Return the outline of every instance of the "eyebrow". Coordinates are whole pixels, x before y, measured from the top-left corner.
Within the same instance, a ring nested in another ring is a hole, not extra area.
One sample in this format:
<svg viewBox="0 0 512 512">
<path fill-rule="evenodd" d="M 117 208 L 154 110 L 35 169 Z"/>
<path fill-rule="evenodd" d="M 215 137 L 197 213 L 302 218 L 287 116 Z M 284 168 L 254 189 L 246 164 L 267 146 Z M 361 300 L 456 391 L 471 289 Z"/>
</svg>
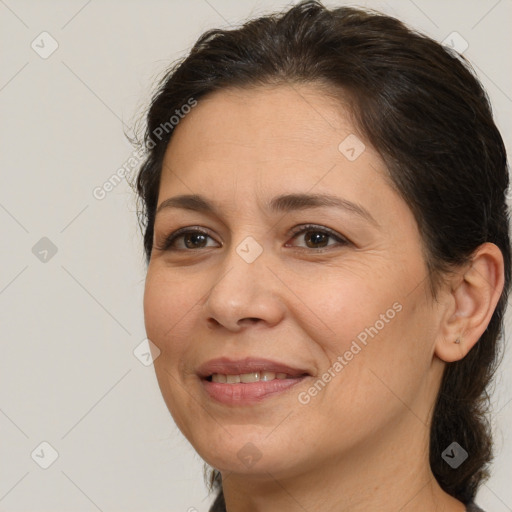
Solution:
<svg viewBox="0 0 512 512">
<path fill-rule="evenodd" d="M 344 210 L 361 218 L 373 224 L 378 227 L 379 225 L 370 212 L 361 205 L 342 198 L 337 196 L 326 194 L 315 194 L 294 193 L 276 196 L 267 203 L 267 209 L 273 213 L 286 212 L 321 207 L 333 207 Z M 169 208 L 180 208 L 219 216 L 219 208 L 217 204 L 198 194 L 191 194 L 187 195 L 178 195 L 164 200 L 158 207 L 155 215 L 164 209 Z"/>
</svg>

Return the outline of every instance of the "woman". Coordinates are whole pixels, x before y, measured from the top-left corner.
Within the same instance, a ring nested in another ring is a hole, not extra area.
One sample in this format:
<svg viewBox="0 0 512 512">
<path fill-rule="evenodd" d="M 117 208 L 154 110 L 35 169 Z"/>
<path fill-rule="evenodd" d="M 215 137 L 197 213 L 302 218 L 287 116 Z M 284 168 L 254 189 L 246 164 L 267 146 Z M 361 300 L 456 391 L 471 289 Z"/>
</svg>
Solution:
<svg viewBox="0 0 512 512">
<path fill-rule="evenodd" d="M 210 30 L 199 39 L 188 56 L 165 75 L 149 109 L 145 139 L 147 156 L 137 178 L 148 267 L 144 303 L 146 331 L 160 353 L 154 364 L 161 391 L 176 424 L 213 471 L 212 482 L 218 493 L 211 511 L 475 511 L 474 498 L 492 456 L 492 442 L 486 417 L 486 389 L 495 368 L 510 279 L 510 246 L 505 196 L 508 185 L 506 153 L 485 93 L 461 56 L 385 15 L 347 7 L 328 9 L 316 2 L 303 2 L 280 14 L 258 18 L 235 30 Z"/>
</svg>

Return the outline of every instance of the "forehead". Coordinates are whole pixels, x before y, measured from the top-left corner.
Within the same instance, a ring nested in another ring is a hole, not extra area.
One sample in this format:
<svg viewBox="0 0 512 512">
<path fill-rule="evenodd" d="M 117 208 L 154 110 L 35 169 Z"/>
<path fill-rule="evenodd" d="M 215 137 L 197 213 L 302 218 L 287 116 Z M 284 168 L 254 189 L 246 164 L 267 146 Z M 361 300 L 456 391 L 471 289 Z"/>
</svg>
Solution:
<svg viewBox="0 0 512 512">
<path fill-rule="evenodd" d="M 186 173 L 188 178 L 204 182 L 203 177 L 221 174 L 227 180 L 230 173 L 236 172 L 238 180 L 248 181 L 259 179 L 269 182 L 297 180 L 305 179 L 304 187 L 313 180 L 317 180 L 336 165 L 338 174 L 342 166 L 352 174 L 361 176 L 367 172 L 385 171 L 385 166 L 378 154 L 362 137 L 352 122 L 350 113 L 344 106 L 341 96 L 338 101 L 323 88 L 312 85 L 285 84 L 277 86 L 254 87 L 247 89 L 228 89 L 215 92 L 199 100 L 197 105 L 180 122 L 175 129 L 165 155 L 162 176 L 162 185 Z M 344 154 L 348 146 L 354 146 L 357 153 L 365 149 L 360 158 L 347 160 L 347 156 L 354 156 L 353 148 L 349 147 L 353 155 Z"/>
<path fill-rule="evenodd" d="M 337 149 L 336 141 L 341 141 L 342 136 L 356 131 L 349 121 L 349 116 L 341 102 L 312 85 L 285 84 L 277 86 L 254 87 L 247 89 L 228 89 L 215 92 L 199 100 L 197 105 L 180 123 L 176 128 L 169 147 L 168 155 L 174 159 L 193 154 L 194 158 L 228 158 L 236 150 L 238 155 L 247 154 L 251 159 L 261 161 L 274 158 L 304 158 L 309 154 L 316 155 L 328 148 Z"/>
<path fill-rule="evenodd" d="M 294 84 L 218 91 L 199 100 L 197 105 L 178 123 L 165 154 L 160 184 L 158 203 L 175 194 L 202 194 L 223 205 L 226 210 L 245 211 L 251 203 L 266 204 L 271 197 L 287 193 L 333 193 L 355 203 L 364 204 L 374 217 L 391 214 L 398 218 L 403 217 L 405 204 L 390 185 L 386 167 L 377 151 L 365 141 L 351 121 L 351 116 L 341 100 L 337 100 L 321 88 Z M 347 143 L 354 152 L 346 154 Z"/>
</svg>

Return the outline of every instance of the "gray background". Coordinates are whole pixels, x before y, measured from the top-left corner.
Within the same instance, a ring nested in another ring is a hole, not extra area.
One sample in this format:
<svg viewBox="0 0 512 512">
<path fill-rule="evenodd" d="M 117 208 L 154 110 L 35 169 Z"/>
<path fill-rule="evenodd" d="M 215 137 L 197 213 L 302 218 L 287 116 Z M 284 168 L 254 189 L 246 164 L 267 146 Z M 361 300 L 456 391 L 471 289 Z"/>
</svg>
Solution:
<svg viewBox="0 0 512 512">
<path fill-rule="evenodd" d="M 163 1 L 42 1 L 0 0 L 0 149 L 1 161 L 0 222 L 2 243 L 0 267 L 0 322 L 2 333 L 0 362 L 0 511 L 207 511 L 209 500 L 202 478 L 202 462 L 174 425 L 159 392 L 152 366 L 146 366 L 132 353 L 145 337 L 142 308 L 145 267 L 141 238 L 136 223 L 134 195 L 124 180 L 99 201 L 92 194 L 131 157 L 133 149 L 123 136 L 123 124 L 131 126 L 147 103 L 155 79 L 172 60 L 182 56 L 205 29 L 235 25 L 245 18 L 283 7 L 284 1 L 219 0 Z M 498 125 L 511 151 L 512 85 L 510 57 L 512 0 L 450 1 L 375 0 L 352 4 L 372 7 L 398 17 L 440 41 L 456 30 L 469 45 L 464 54 L 472 61 L 492 100 Z M 508 350 L 493 395 L 497 456 L 490 481 L 482 488 L 477 501 L 490 512 L 512 511 L 512 488 L 506 480 L 512 472 L 512 400 L 511 355 Z M 45 59 L 39 55 L 51 49 L 51 40 L 40 34 L 46 30 L 58 44 L 58 49 Z M 46 470 L 39 466 L 51 463 L 52 451 L 41 442 L 49 443 L 59 456 Z"/>
</svg>

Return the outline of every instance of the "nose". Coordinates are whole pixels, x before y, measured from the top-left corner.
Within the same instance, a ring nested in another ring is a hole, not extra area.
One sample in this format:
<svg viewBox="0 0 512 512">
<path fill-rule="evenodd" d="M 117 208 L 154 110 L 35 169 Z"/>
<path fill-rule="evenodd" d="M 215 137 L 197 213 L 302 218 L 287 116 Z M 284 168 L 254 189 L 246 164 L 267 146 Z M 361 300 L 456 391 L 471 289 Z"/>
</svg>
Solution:
<svg viewBox="0 0 512 512">
<path fill-rule="evenodd" d="M 268 261 L 263 252 L 255 261 L 248 264 L 237 252 L 235 246 L 223 262 L 222 271 L 215 274 L 211 288 L 204 303 L 204 312 L 209 329 L 222 327 L 233 332 L 237 332 L 250 325 L 261 323 L 267 327 L 275 325 L 283 318 L 285 308 L 282 298 L 282 291 L 283 285 L 267 265 Z"/>
</svg>

